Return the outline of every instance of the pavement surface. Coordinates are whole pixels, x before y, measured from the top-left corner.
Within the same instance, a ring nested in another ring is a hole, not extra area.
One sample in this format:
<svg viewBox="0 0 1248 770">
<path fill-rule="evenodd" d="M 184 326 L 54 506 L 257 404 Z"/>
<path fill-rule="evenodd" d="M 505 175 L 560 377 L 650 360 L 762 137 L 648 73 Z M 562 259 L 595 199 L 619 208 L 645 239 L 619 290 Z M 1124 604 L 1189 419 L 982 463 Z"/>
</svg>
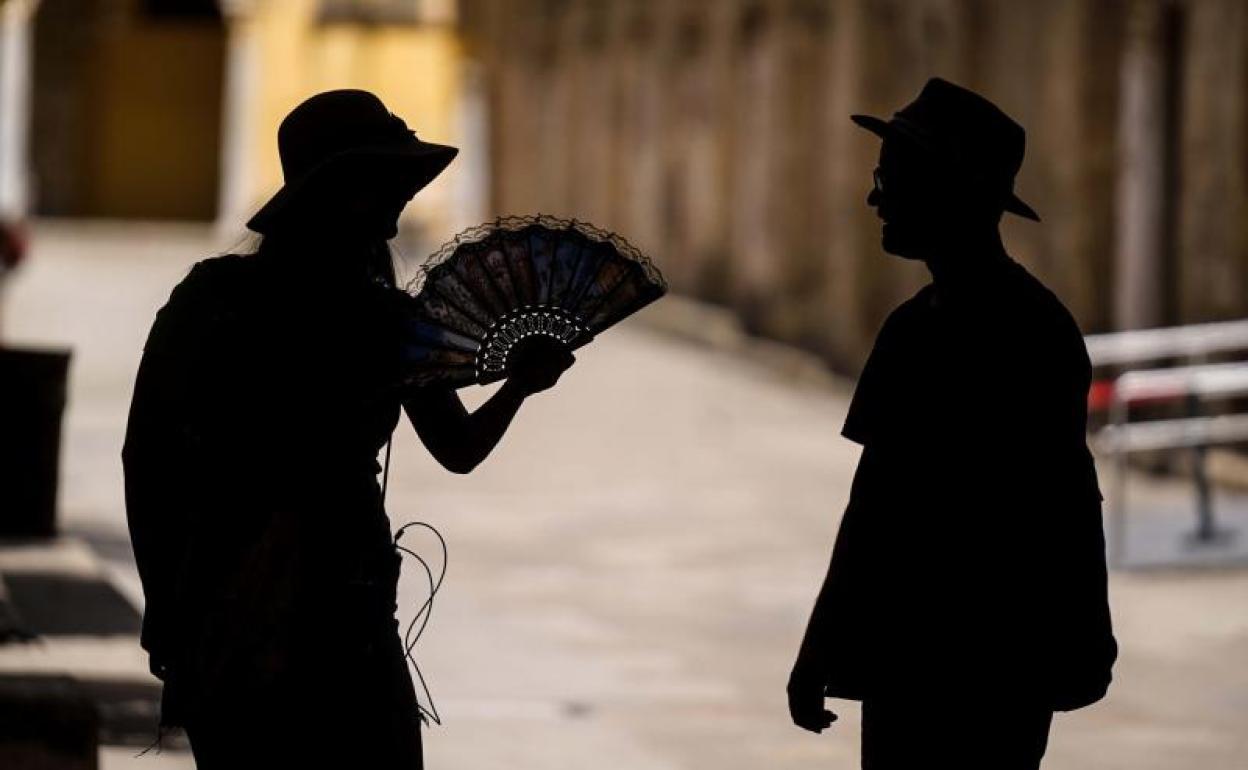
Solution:
<svg viewBox="0 0 1248 770">
<path fill-rule="evenodd" d="M 824 570 L 858 452 L 838 434 L 852 383 L 796 376 L 792 367 L 671 336 L 638 319 L 608 333 L 585 350 L 557 388 L 528 402 L 495 454 L 469 477 L 440 470 L 404 425 L 395 440 L 388 508 L 395 527 L 413 519 L 433 523 L 449 541 L 451 564 L 428 631 L 416 651 L 445 724 L 426 733 L 427 766 L 463 770 L 854 768 L 858 763 L 858 705 L 833 702 L 842 719 L 821 737 L 804 733 L 788 723 L 783 690 L 789 665 Z M 230 246 L 200 227 L 47 222 L 35 226 L 32 256 L 7 292 L 0 321 L 7 343 L 73 346 L 75 354 L 63 454 L 61 520 L 69 547 L 89 550 L 94 570 L 138 607 L 142 600 L 126 537 L 119 454 L 134 373 L 151 317 L 192 262 Z M 1092 708 L 1056 717 L 1045 767 L 1051 770 L 1187 768 L 1242 770 L 1248 758 L 1248 570 L 1226 569 L 1123 571 L 1112 577 L 1111 595 L 1122 654 L 1110 696 Z M 109 635 L 66 634 L 41 652 L 0 646 L 0 670 L 52 669 L 140 684 L 152 682 L 134 636 L 116 627 Z M 103 748 L 102 768 L 190 768 L 190 755 L 176 749 L 135 758 L 136 746 Z M 424 577 L 409 564 L 402 579 L 401 612 L 407 618 L 424 598 Z M 404 539 L 436 558 L 436 543 L 413 532 Z M 1149 501 L 1154 482 L 1133 493 Z M 464 392 L 473 404 L 485 394 Z"/>
</svg>

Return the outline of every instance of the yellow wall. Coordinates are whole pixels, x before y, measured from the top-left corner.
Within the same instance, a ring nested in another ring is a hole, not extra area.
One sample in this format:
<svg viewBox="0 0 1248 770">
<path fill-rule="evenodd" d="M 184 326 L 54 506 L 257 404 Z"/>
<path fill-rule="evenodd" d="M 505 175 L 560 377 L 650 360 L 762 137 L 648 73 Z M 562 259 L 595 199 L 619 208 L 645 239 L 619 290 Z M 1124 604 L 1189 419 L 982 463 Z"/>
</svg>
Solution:
<svg viewBox="0 0 1248 770">
<path fill-rule="evenodd" d="M 226 226 L 237 226 L 283 183 L 276 137 L 281 119 L 302 100 L 325 89 L 351 87 L 372 90 L 424 140 L 457 145 L 455 116 L 460 80 L 460 49 L 455 29 L 444 11 L 442 23 L 373 25 L 317 22 L 317 0 L 254 0 L 245 14 L 222 21 L 153 19 L 143 15 L 136 0 L 101 0 L 79 6 L 76 0 L 46 0 L 41 16 L 41 91 L 57 97 L 43 112 L 54 125 L 36 164 L 53 214 L 140 218 L 227 219 Z M 407 206 L 406 219 L 439 237 L 446 234 L 454 165 Z M 243 64 L 241 122 L 221 119 L 232 97 L 223 92 L 232 61 Z M 246 205 L 248 211 L 217 212 L 221 189 L 222 149 L 241 146 L 241 153 L 227 158 L 228 206 Z M 63 49 L 77 53 L 73 62 L 57 54 Z M 65 136 L 78 142 L 70 153 Z"/>
<path fill-rule="evenodd" d="M 155 20 L 144 14 L 136 0 L 43 0 L 35 16 L 32 43 L 31 167 L 35 211 L 40 215 L 213 220 L 217 210 L 223 61 L 225 50 L 225 28 L 218 19 Z"/>
<path fill-rule="evenodd" d="M 250 156 L 255 159 L 254 200 L 257 206 L 282 183 L 276 136 L 280 122 L 297 103 L 320 91 L 338 88 L 362 88 L 374 92 L 424 140 L 455 145 L 455 113 L 460 74 L 460 48 L 454 29 L 448 25 L 407 25 L 373 26 L 346 24 L 321 25 L 314 20 L 315 4 L 312 0 L 285 0 L 259 4 L 255 17 L 235 23 L 252 25 L 236 32 L 253 35 L 259 55 L 256 92 L 259 103 L 250 132 Z M 454 173 L 454 166 L 421 192 L 407 209 L 407 216 L 440 235 L 448 219 L 448 177 Z"/>
<path fill-rule="evenodd" d="M 83 171 L 86 213 L 93 216 L 133 218 L 213 219 L 217 205 L 224 30 L 211 23 L 136 23 L 102 41 L 98 63 L 90 74 L 93 122 L 84 128 L 89 134 L 88 168 Z"/>
</svg>

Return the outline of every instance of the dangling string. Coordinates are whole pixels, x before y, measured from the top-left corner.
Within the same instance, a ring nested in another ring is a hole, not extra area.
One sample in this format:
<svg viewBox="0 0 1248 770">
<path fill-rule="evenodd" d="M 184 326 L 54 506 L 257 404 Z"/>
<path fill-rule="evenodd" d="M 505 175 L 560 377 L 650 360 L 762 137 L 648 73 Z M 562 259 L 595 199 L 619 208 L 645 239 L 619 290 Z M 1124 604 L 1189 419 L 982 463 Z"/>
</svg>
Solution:
<svg viewBox="0 0 1248 770">
<path fill-rule="evenodd" d="M 428 708 L 418 702 L 422 720 L 428 723 L 429 719 L 441 726 L 441 720 L 426 680 L 412 652 L 428 624 L 432 612 L 434 599 L 441 586 L 445 576 L 448 557 L 447 543 L 435 527 L 423 522 L 411 522 L 402 526 L 395 536 L 396 548 L 415 559 L 422 566 L 430 587 L 428 596 L 410 622 L 404 634 L 405 656 L 412 666 L 425 698 L 429 704 Z M 443 557 L 442 566 L 436 578 L 426 561 L 416 553 L 405 547 L 397 544 L 399 539 L 407 528 L 413 526 L 424 527 L 434 534 L 439 542 Z"/>
<path fill-rule="evenodd" d="M 381 492 L 383 507 L 385 501 L 388 484 L 388 477 L 393 439 L 393 432 L 387 441 L 382 483 Z"/>
<path fill-rule="evenodd" d="M 394 546 L 398 551 L 415 559 L 424 570 L 429 587 L 428 597 L 419 607 L 405 631 L 403 640 L 405 657 L 412 667 L 428 707 L 423 704 L 418 696 L 417 705 L 421 721 L 427 725 L 430 721 L 441 726 L 441 719 L 426 680 L 413 654 L 413 650 L 427 626 L 432 613 L 433 603 L 446 575 L 449 557 L 446 541 L 438 530 L 430 524 L 418 521 L 405 524 L 394 533 Z M 437 538 L 442 554 L 441 568 L 436 578 L 428 563 L 420 555 L 398 543 L 405 531 L 412 526 L 422 527 L 429 530 Z M 387 487 L 393 437 L 387 442 L 382 484 L 382 499 L 384 504 Z"/>
<path fill-rule="evenodd" d="M 418 694 L 417 703 L 420 720 L 427 725 L 430 721 L 441 726 L 441 719 L 426 680 L 414 656 L 413 650 L 426 629 L 432 613 L 434 600 L 445 578 L 449 559 L 447 544 L 440 532 L 430 524 L 418 521 L 405 524 L 394 533 L 394 546 L 399 552 L 416 560 L 425 573 L 429 588 L 427 599 L 420 606 L 408 625 L 403 637 L 404 655 L 414 672 L 424 699 L 428 704 L 427 709 Z M 441 568 L 436 578 L 428 563 L 418 553 L 398 543 L 406 530 L 414 526 L 426 528 L 437 538 L 442 555 Z M 382 270 L 381 283 L 394 288 L 397 284 L 395 260 L 403 261 L 404 256 L 394 243 L 387 243 L 384 255 L 377 255 Z M 382 483 L 382 500 L 384 505 L 386 494 L 393 440 L 393 433 L 387 442 Z"/>
</svg>

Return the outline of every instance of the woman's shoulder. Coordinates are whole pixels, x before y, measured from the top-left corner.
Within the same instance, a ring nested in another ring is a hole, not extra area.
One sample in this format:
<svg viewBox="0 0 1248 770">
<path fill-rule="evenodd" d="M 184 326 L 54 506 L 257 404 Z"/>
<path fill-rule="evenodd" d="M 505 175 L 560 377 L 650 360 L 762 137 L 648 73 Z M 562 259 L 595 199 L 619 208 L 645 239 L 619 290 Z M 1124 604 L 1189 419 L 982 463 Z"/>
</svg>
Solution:
<svg viewBox="0 0 1248 770">
<path fill-rule="evenodd" d="M 195 263 L 181 280 L 173 287 L 168 300 L 158 311 L 145 349 L 163 348 L 175 341 L 210 334 L 219 334 L 223 326 L 238 315 L 244 304 L 245 297 L 254 289 L 256 275 L 255 264 L 250 255 L 224 254 L 203 259 Z"/>
<path fill-rule="evenodd" d="M 226 290 L 237 287 L 240 281 L 245 281 L 255 276 L 257 264 L 256 255 L 232 254 L 222 254 L 203 259 L 193 264 L 189 271 L 174 289 L 186 293 L 210 292 L 214 290 Z"/>
<path fill-rule="evenodd" d="M 178 284 L 172 290 L 168 307 L 192 307 L 200 309 L 238 305 L 261 289 L 266 272 L 260 258 L 253 254 L 223 254 L 206 258 L 196 262 Z"/>
</svg>

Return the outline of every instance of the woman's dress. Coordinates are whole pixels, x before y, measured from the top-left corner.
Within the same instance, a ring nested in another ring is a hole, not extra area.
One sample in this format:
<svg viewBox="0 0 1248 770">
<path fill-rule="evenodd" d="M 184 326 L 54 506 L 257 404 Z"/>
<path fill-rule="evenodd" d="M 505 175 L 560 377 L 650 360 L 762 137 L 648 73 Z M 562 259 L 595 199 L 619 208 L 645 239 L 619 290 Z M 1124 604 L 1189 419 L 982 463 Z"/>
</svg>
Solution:
<svg viewBox="0 0 1248 770">
<path fill-rule="evenodd" d="M 186 727 L 200 767 L 309 761 L 406 768 L 420 766 L 419 714 L 395 619 L 399 562 L 377 482 L 378 454 L 399 419 L 400 403 L 395 389 L 396 339 L 377 285 L 319 278 L 288 255 L 261 253 L 216 257 L 197 263 L 156 316 L 139 370 L 123 454 L 130 530 L 146 598 L 142 644 L 150 652 L 153 671 L 165 681 L 161 724 Z"/>
</svg>

